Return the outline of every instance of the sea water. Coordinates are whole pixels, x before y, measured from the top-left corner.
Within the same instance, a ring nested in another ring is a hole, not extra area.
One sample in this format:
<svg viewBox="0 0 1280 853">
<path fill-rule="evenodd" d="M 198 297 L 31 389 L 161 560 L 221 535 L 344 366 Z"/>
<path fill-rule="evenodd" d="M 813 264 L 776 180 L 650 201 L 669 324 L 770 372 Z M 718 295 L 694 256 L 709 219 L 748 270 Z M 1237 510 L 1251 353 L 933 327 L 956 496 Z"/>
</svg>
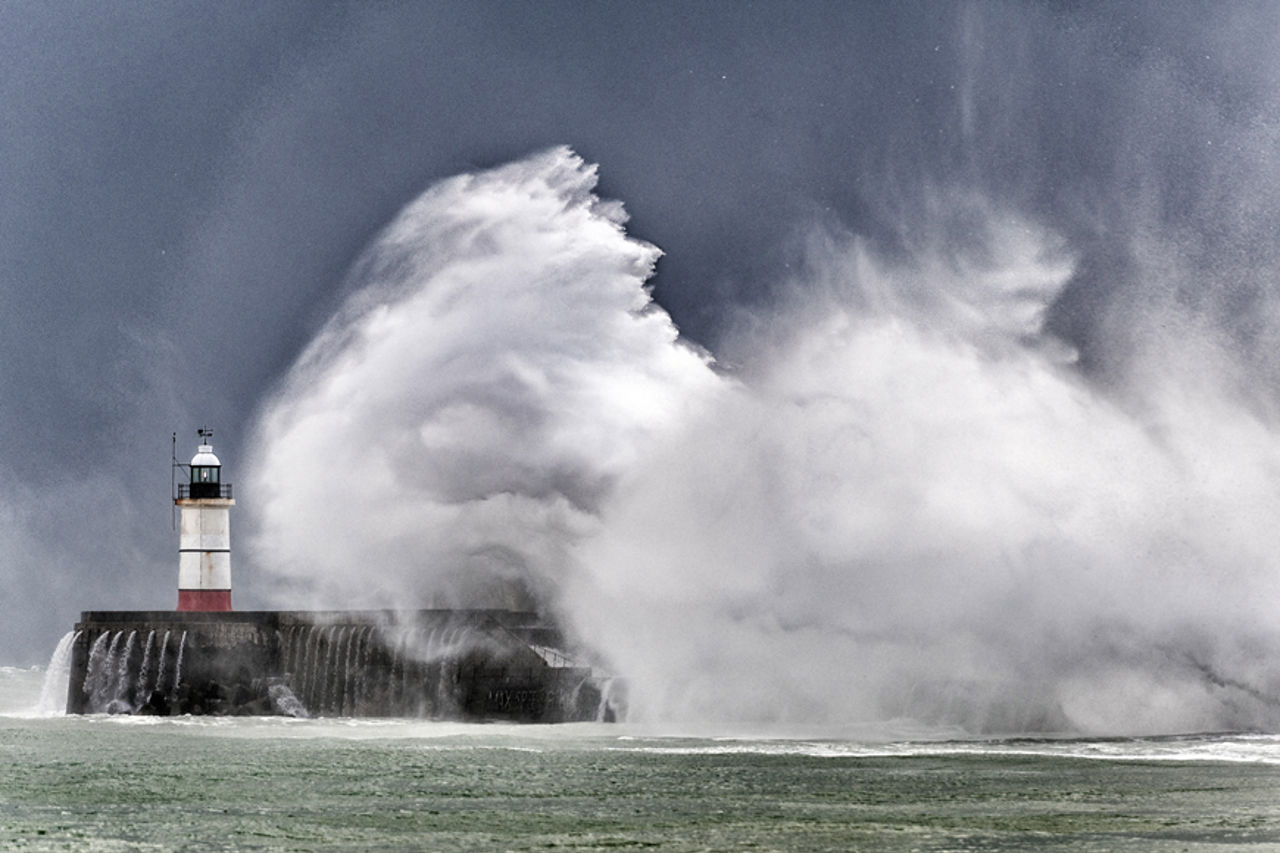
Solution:
<svg viewBox="0 0 1280 853">
<path fill-rule="evenodd" d="M 1280 737 L 1258 734 L 1223 734 L 1135 739 L 962 739 L 891 725 L 837 734 L 688 731 L 632 724 L 512 725 L 456 724 L 409 720 L 68 716 L 40 706 L 45 678 L 41 669 L 0 668 L 0 850 L 367 850 L 518 851 L 648 849 L 679 851 L 1258 850 L 1280 848 Z"/>
</svg>

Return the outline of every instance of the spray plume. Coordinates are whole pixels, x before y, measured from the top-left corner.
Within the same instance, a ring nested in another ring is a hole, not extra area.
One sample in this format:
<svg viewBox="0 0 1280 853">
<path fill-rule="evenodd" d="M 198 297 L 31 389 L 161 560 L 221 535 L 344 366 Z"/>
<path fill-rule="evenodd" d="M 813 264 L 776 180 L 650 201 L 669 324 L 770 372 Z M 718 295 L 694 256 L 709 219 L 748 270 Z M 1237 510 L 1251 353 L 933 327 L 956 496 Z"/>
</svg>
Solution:
<svg viewBox="0 0 1280 853">
<path fill-rule="evenodd" d="M 718 383 L 703 355 L 680 343 L 669 317 L 653 305 L 643 285 L 660 253 L 655 247 L 626 237 L 622 208 L 594 197 L 595 170 L 563 148 L 492 171 L 445 180 L 404 210 L 354 268 L 351 300 L 307 350 L 261 421 L 253 493 L 264 495 L 259 554 L 293 597 L 300 582 L 331 603 L 381 605 L 526 605 L 552 600 L 572 546 L 594 526 L 602 500 L 618 477 L 642 462 L 648 437 L 681 417 L 681 408 Z M 298 478 L 314 477 L 328 489 L 309 489 Z"/>
<path fill-rule="evenodd" d="M 1044 332 L 1045 311 L 1073 274 L 1072 256 L 1053 234 L 971 198 L 958 201 L 985 230 L 977 249 L 956 255 L 926 241 L 892 264 L 849 235 L 817 226 L 791 298 L 726 341 L 739 366 L 729 378 L 683 341 L 644 288 L 659 251 L 624 234 L 622 207 L 594 196 L 595 170 L 564 148 L 434 186 L 399 215 L 354 268 L 350 301 L 306 351 L 262 415 L 249 468 L 259 516 L 251 550 L 290 603 L 308 590 L 317 606 L 524 605 L 551 610 L 631 681 L 634 715 L 646 720 L 835 727 L 894 718 L 979 731 L 1142 732 L 1267 727 L 1279 724 L 1273 521 L 1280 510 L 1280 455 L 1269 418 L 1219 381 L 1237 368 L 1212 335 L 1186 321 L 1168 347 L 1170 319 L 1136 328 L 1132 380 L 1104 390 L 1080 377 L 1067 346 Z"/>
</svg>

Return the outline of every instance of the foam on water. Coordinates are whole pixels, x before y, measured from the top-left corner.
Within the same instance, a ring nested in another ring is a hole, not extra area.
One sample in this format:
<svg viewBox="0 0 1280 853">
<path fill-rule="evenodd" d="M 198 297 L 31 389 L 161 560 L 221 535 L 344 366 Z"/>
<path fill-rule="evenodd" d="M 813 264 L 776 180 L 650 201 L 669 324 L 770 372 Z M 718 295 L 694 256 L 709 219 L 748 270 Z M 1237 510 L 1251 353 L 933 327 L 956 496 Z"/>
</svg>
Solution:
<svg viewBox="0 0 1280 853">
<path fill-rule="evenodd" d="M 24 667 L 0 666 L 0 715 L 11 716 L 31 716 L 36 714 L 45 680 L 45 669 L 38 667 Z"/>
<path fill-rule="evenodd" d="M 958 739 L 956 729 L 923 726 L 905 721 L 846 728 L 837 735 L 775 728 L 772 732 L 760 729 L 735 733 L 704 726 L 699 731 L 648 724 L 575 723 L 551 726 L 461 723 L 396 719 L 306 719 L 290 717 L 161 717 L 102 715 L 67 718 L 46 699 L 52 682 L 57 692 L 65 693 L 65 674 L 49 680 L 60 657 L 56 653 L 51 668 L 0 667 L 0 714 L 53 725 L 126 730 L 156 730 L 219 738 L 419 742 L 420 748 L 451 750 L 490 749 L 545 751 L 572 749 L 619 750 L 667 755 L 758 755 L 838 758 L 912 756 L 1033 756 L 1117 761 L 1228 762 L 1280 765 L 1280 736 L 1267 734 L 1205 734 L 1140 738 L 1055 738 Z"/>
<path fill-rule="evenodd" d="M 1223 849 L 1280 843 L 1273 793 L 1280 771 L 1275 738 L 1217 736 L 1111 741 L 862 742 L 837 738 L 683 737 L 628 725 L 498 726 L 389 721 L 294 720 L 282 718 L 130 718 L 105 716 L 0 719 L 0 789 L 5 791 L 4 842 L 27 849 L 91 849 L 99 840 L 131 848 L 193 846 L 215 838 L 230 849 L 276 847 L 296 850 L 590 848 L 873 850 L 968 849 L 1093 849 L 1100 837 L 1111 852 L 1196 848 L 1196 839 Z M 163 791 L 143 780 L 164 779 Z"/>
</svg>

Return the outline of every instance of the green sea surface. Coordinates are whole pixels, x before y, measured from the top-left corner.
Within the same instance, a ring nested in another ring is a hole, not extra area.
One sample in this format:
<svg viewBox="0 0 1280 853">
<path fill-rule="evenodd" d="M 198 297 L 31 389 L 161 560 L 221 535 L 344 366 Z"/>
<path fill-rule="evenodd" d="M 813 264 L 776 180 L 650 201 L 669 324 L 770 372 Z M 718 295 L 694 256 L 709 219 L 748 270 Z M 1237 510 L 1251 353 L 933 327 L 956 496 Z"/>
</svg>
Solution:
<svg viewBox="0 0 1280 853">
<path fill-rule="evenodd" d="M 1037 742 L 860 745 L 786 740 L 729 740 L 618 735 L 596 725 L 526 733 L 510 727 L 302 722 L 286 726 L 271 720 L 149 722 L 95 718 L 13 719 L 0 719 L 0 848 L 18 850 L 605 850 L 645 848 L 678 851 L 733 850 L 1099 850 L 1280 849 L 1280 766 L 1259 761 L 1143 759 L 1141 743 L 1129 750 L 1140 757 L 1106 758 L 1054 753 L 1072 741 L 1036 752 Z"/>
<path fill-rule="evenodd" d="M 686 737 L 639 725 L 580 724 L 560 726 L 471 725 L 405 720 L 297 720 L 278 718 L 144 718 L 43 715 L 0 706 L 0 850 L 531 851 L 649 849 L 676 851 L 1167 851 L 1280 850 L 1280 738 L 1267 735 L 1213 735 L 1143 739 L 902 740 L 701 733 Z"/>
</svg>

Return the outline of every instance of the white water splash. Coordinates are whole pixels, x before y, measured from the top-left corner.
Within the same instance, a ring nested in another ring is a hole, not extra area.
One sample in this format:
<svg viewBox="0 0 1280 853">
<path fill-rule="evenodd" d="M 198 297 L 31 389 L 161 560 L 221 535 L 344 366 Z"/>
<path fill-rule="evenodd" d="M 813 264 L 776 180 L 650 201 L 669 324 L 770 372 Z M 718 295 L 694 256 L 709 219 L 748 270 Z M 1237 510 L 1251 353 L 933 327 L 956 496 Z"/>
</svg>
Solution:
<svg viewBox="0 0 1280 853">
<path fill-rule="evenodd" d="M 262 418 L 249 481 L 263 508 L 253 550 L 294 601 L 303 582 L 321 605 L 549 603 L 626 677 L 636 718 L 827 725 L 902 718 L 985 731 L 1175 731 L 1280 726 L 1280 640 L 1269 605 L 1280 595 L 1273 520 L 1280 511 L 1280 446 L 1269 414 L 1217 380 L 1237 369 L 1228 353 L 1193 323 L 1133 328 L 1133 374 L 1102 390 L 1075 373 L 1068 350 L 1043 332 L 1045 310 L 1073 271 L 1054 234 L 960 196 L 985 231 L 971 256 L 935 253 L 926 233 L 904 261 L 884 262 L 854 238 L 818 229 L 792 302 L 751 323 L 723 345 L 740 366 L 729 380 L 677 339 L 670 319 L 650 302 L 644 285 L 658 251 L 625 236 L 619 207 L 593 196 L 594 170 L 558 149 L 500 169 L 443 181 L 406 209 L 356 266 L 351 301 L 310 347 Z M 292 474 L 316 464 L 344 495 L 293 487 Z"/>
<path fill-rule="evenodd" d="M 131 695 L 135 692 L 137 685 L 130 670 L 137 634 L 136 628 L 128 632 L 127 638 L 115 661 L 112 696 L 106 708 L 109 713 L 131 713 L 135 708 Z"/>
<path fill-rule="evenodd" d="M 285 683 L 277 681 L 268 685 L 268 696 L 276 713 L 285 716 L 295 718 L 308 718 L 309 714 L 303 704 L 294 694 Z"/>
<path fill-rule="evenodd" d="M 155 641 L 156 631 L 152 628 L 148 633 L 145 643 L 136 691 L 137 703 L 142 704 L 149 700 L 152 690 L 150 675 L 152 669 L 153 649 Z"/>
<path fill-rule="evenodd" d="M 520 606 L 548 596 L 561 579 L 571 545 L 596 523 L 592 512 L 617 477 L 640 461 L 649 436 L 679 417 L 684 403 L 718 384 L 701 355 L 678 343 L 669 317 L 653 305 L 643 286 L 660 252 L 624 234 L 621 207 L 594 197 L 595 169 L 563 149 L 489 172 L 439 183 L 402 213 L 355 268 L 351 301 L 306 351 L 257 429 L 246 488 L 259 496 L 261 525 L 249 546 L 294 603 L 309 591 L 318 602 L 363 607 L 419 605 Z M 325 489 L 294 489 L 294 476 L 318 462 L 331 482 L 343 484 L 340 501 Z M 350 568 L 359 565 L 374 573 L 366 584 Z"/>
<path fill-rule="evenodd" d="M 179 643 L 174 670 L 174 678 L 171 693 L 173 696 L 177 696 L 181 687 L 182 681 L 182 672 L 187 640 L 187 631 L 183 630 Z"/>
<path fill-rule="evenodd" d="M 161 640 L 159 649 L 158 660 L 156 666 L 157 672 L 153 690 L 163 690 L 162 686 L 166 672 L 166 661 L 168 654 L 171 631 L 166 629 Z"/>
<path fill-rule="evenodd" d="M 91 709 L 96 707 L 97 699 L 104 691 L 109 680 L 110 665 L 108 651 L 112 642 L 113 632 L 103 631 L 90 646 L 85 677 L 82 688 L 88 700 L 88 704 Z M 113 636 L 118 637 L 118 633 Z"/>
<path fill-rule="evenodd" d="M 33 710 L 37 716 L 53 716 L 62 715 L 66 713 L 72 648 L 80 632 L 72 631 L 66 633 L 60 640 L 53 653 L 45 672 L 40 697 Z"/>
</svg>

